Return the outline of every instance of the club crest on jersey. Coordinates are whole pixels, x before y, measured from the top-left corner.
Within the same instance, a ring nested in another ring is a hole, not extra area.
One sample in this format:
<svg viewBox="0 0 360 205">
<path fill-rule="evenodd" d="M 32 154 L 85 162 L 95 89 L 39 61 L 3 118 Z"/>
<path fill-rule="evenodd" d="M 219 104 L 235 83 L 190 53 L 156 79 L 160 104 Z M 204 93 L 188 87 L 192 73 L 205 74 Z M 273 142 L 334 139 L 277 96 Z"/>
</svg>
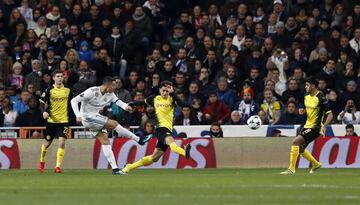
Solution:
<svg viewBox="0 0 360 205">
<path fill-rule="evenodd" d="M 97 91 L 95 94 L 95 97 L 98 97 L 99 95 L 99 93 Z"/>
</svg>

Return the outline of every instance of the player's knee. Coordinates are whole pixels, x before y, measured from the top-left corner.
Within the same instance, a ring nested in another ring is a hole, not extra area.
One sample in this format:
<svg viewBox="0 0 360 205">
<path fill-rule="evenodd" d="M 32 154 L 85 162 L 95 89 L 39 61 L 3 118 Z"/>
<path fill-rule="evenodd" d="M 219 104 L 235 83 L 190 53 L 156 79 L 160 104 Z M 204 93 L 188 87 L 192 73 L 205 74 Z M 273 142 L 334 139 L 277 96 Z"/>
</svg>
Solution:
<svg viewBox="0 0 360 205">
<path fill-rule="evenodd" d="M 108 127 L 111 129 L 115 129 L 115 127 L 119 124 L 114 120 L 109 120 L 108 123 Z"/>
<path fill-rule="evenodd" d="M 158 156 L 153 157 L 155 156 L 152 156 L 152 160 L 153 162 L 157 162 L 160 158 L 160 156 L 156 157 Z"/>
</svg>

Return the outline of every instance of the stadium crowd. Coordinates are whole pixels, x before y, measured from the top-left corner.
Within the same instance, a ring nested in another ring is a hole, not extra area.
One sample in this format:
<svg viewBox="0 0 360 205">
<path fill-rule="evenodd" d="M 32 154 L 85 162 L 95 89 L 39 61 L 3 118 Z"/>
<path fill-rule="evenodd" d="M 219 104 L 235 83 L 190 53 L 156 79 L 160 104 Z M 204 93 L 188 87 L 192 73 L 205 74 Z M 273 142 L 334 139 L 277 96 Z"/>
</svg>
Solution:
<svg viewBox="0 0 360 205">
<path fill-rule="evenodd" d="M 51 73 L 57 68 L 64 73 L 66 85 L 72 90 L 74 97 L 90 87 L 100 85 L 105 76 L 116 76 L 117 89 L 116 94 L 123 102 L 140 101 L 157 92 L 159 83 L 165 79 L 173 82 L 178 96 L 186 102 L 188 106 L 176 108 L 175 115 L 175 125 L 196 125 L 200 124 L 235 125 L 245 124 L 248 117 L 257 114 L 261 117 L 263 124 L 300 124 L 304 122 L 304 79 L 308 76 L 316 76 L 319 89 L 325 93 L 335 117 L 333 123 L 360 124 L 360 77 L 360 2 L 355 0 L 289 0 L 285 1 L 245 0 L 147 0 L 20 0 L 1 0 L 0 8 L 0 126 L 42 126 L 45 122 L 37 100 L 48 86 L 52 85 Z M 111 106 L 103 111 L 124 125 L 141 125 L 143 136 L 154 130 L 154 108 L 139 106 L 131 116 L 116 106 Z M 73 115 L 71 125 L 76 123 Z"/>
</svg>

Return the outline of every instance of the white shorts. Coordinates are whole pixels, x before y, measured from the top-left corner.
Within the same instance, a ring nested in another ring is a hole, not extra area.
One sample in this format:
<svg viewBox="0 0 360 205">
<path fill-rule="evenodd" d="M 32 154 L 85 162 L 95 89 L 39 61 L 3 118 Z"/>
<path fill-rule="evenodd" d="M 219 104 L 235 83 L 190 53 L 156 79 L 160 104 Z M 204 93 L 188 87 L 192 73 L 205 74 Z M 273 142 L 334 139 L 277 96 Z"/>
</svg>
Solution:
<svg viewBox="0 0 360 205">
<path fill-rule="evenodd" d="M 88 128 L 93 136 L 95 136 L 100 132 L 108 133 L 104 127 L 107 121 L 108 121 L 108 117 L 98 114 L 92 114 L 94 115 L 89 115 L 83 116 L 82 120 L 82 124 L 86 127 L 84 128 Z"/>
</svg>

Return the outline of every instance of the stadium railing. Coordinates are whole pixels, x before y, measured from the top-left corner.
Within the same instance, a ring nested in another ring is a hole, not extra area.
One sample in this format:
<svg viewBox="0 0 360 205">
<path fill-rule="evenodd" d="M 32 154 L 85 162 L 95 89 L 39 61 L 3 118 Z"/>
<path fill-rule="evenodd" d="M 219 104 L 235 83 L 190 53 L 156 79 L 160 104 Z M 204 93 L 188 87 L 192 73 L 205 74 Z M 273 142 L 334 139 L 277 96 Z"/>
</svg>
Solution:
<svg viewBox="0 0 360 205">
<path fill-rule="evenodd" d="M 39 138 L 43 138 L 45 127 L 0 127 L 0 138 L 13 138 L 28 139 L 32 138 L 33 139 Z M 89 130 L 82 126 L 70 126 L 70 138 L 79 139 L 85 139 L 94 138 Z M 133 126 L 129 128 L 132 131 L 136 131 L 134 130 L 138 128 L 138 126 Z"/>
</svg>

